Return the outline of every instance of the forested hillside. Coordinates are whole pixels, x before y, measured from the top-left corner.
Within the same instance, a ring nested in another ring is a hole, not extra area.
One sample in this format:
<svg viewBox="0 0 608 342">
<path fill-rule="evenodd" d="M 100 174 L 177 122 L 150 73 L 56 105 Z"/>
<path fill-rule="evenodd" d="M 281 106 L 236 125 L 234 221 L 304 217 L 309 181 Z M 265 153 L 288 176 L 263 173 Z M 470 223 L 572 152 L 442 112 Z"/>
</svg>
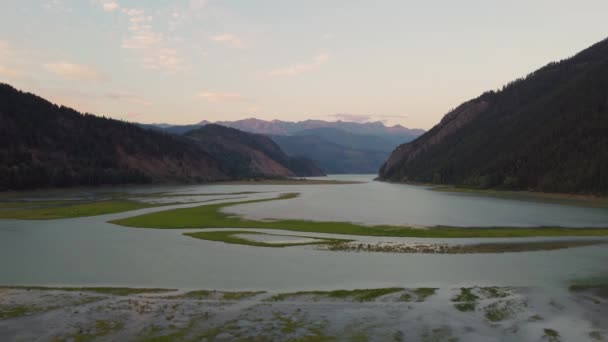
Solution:
<svg viewBox="0 0 608 342">
<path fill-rule="evenodd" d="M 214 124 L 210 124 L 185 133 L 185 136 L 197 142 L 199 147 L 221 162 L 232 174 L 237 174 L 243 177 L 323 176 L 324 174 L 313 162 L 304 158 L 288 157 L 275 142 L 267 136 L 245 132 L 235 129 Z"/>
<path fill-rule="evenodd" d="M 607 194 L 608 190 L 608 40 L 604 40 L 571 58 L 547 66 L 507 85 L 497 92 L 491 91 L 460 106 L 446 115 L 439 124 L 412 142 L 399 146 L 380 170 L 379 179 L 394 181 L 429 182 L 441 184 L 457 184 L 485 188 L 525 189 L 555 192 Z"/>
<path fill-rule="evenodd" d="M 145 130 L 135 125 L 119 121 L 81 113 L 66 107 L 58 106 L 32 94 L 21 92 L 6 84 L 0 84 L 0 189 L 19 189 L 52 186 L 62 187 L 66 186 L 135 183 L 159 181 L 215 181 L 229 178 L 216 160 L 187 141 L 164 133 Z"/>
<path fill-rule="evenodd" d="M 317 135 L 304 135 L 284 136 L 278 135 L 271 138 L 286 152 L 291 155 L 305 156 L 311 159 L 326 172 L 332 174 L 365 173 L 375 173 L 380 165 L 385 161 L 390 152 L 387 150 L 384 151 L 374 150 L 375 146 L 370 146 L 369 149 L 357 149 L 330 142 Z"/>
<path fill-rule="evenodd" d="M 400 144 L 410 141 L 425 131 L 418 129 L 410 129 L 399 125 L 387 126 L 380 122 L 359 122 L 311 120 L 292 122 L 276 120 L 269 121 L 251 118 L 234 121 L 221 121 L 214 124 L 237 129 L 247 132 L 267 135 L 273 139 L 285 153 L 291 157 L 293 163 L 297 160 L 299 165 L 307 163 L 310 174 L 317 166 L 327 173 L 376 173 L 379 168 L 388 157 L 393 149 Z M 174 134 L 182 134 L 213 123 L 207 121 L 203 121 L 195 125 L 139 124 L 143 127 L 158 130 Z"/>
</svg>

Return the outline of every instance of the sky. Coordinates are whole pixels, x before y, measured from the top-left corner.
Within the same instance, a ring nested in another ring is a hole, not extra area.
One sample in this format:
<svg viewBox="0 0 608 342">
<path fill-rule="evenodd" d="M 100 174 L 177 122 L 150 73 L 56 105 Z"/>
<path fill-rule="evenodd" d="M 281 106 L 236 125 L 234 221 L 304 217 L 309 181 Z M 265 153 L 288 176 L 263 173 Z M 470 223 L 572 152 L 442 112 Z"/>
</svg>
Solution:
<svg viewBox="0 0 608 342">
<path fill-rule="evenodd" d="M 608 36 L 608 0 L 441 0 L 421 1 L 399 0 L 85 0 L 1 0 L 0 5 L 0 81 L 81 111 L 131 121 L 150 123 L 190 124 L 202 121 L 235 120 L 252 117 L 269 120 L 299 121 L 308 119 L 362 121 L 381 121 L 413 128 L 430 129 L 451 109 L 485 91 L 495 89 L 552 61 L 564 59 Z"/>
</svg>

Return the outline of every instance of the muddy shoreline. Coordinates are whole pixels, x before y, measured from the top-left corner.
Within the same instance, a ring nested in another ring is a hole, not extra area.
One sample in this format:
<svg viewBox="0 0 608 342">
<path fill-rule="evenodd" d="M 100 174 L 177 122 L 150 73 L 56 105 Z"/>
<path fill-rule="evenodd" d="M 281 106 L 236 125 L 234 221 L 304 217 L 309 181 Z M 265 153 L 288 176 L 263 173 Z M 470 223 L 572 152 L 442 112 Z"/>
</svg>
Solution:
<svg viewBox="0 0 608 342">
<path fill-rule="evenodd" d="M 608 335 L 608 298 L 592 286 L 577 289 L 487 287 L 422 289 L 400 288 L 367 290 L 313 291 L 282 294 L 262 292 L 180 291 L 118 291 L 101 288 L 94 292 L 84 289 L 0 288 L 0 341 L 69 341 L 73 340 L 100 341 L 231 341 L 235 340 L 274 341 L 525 341 L 603 341 Z"/>
<path fill-rule="evenodd" d="M 496 243 L 462 244 L 457 245 L 442 243 L 414 243 L 384 242 L 369 243 L 351 242 L 337 242 L 325 245 L 321 245 L 316 248 L 323 250 L 353 252 L 399 253 L 443 254 L 467 254 L 490 253 L 509 253 L 556 250 L 568 248 L 584 247 L 604 244 L 608 244 L 607 240 L 573 240 L 569 241 L 542 241 L 538 242 Z"/>
</svg>

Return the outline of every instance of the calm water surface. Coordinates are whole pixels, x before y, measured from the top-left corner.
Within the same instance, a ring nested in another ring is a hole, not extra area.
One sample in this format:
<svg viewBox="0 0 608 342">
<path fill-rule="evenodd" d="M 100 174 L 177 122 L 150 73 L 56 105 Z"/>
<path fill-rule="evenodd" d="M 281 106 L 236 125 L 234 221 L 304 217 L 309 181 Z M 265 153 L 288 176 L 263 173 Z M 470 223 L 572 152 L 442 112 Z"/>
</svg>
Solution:
<svg viewBox="0 0 608 342">
<path fill-rule="evenodd" d="M 132 212 L 84 218 L 44 221 L 0 220 L 0 284 L 41 285 L 96 285 L 223 289 L 256 289 L 286 291 L 304 289 L 327 289 L 395 286 L 454 286 L 469 285 L 562 286 L 581 279 L 604 279 L 608 273 L 608 247 L 599 246 L 544 252 L 474 255 L 442 255 L 323 252 L 312 247 L 267 248 L 233 245 L 194 239 L 180 235 L 184 231 L 125 228 L 105 223 L 109 220 L 159 210 L 154 208 Z M 551 225 L 572 226 L 608 226 L 608 210 L 434 192 L 421 187 L 373 182 L 355 185 L 279 186 L 257 185 L 219 185 L 137 188 L 138 192 L 173 191 L 177 193 L 217 193 L 251 191 L 268 191 L 262 194 L 246 195 L 250 198 L 274 197 L 279 192 L 302 192 L 302 197 L 291 200 L 244 205 L 230 210 L 250 216 L 264 218 L 299 218 L 319 220 L 346 220 L 370 223 L 433 225 L 490 226 L 500 225 L 519 226 Z M 340 176 L 344 179 L 371 180 L 371 176 Z M 207 199 L 243 196 L 218 195 Z M 357 238 L 370 241 L 388 238 Z M 280 232 L 285 234 L 302 235 L 296 232 Z M 413 239 L 393 239 L 407 241 L 425 241 Z M 305 234 L 320 236 L 333 236 L 326 234 Z"/>
</svg>

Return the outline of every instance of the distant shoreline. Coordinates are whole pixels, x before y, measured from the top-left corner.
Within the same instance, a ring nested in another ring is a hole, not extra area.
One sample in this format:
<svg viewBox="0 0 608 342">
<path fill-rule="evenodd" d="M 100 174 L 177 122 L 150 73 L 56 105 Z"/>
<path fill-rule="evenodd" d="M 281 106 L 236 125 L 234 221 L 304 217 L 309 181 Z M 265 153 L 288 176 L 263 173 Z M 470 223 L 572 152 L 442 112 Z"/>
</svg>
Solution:
<svg viewBox="0 0 608 342">
<path fill-rule="evenodd" d="M 291 185 L 295 184 L 310 185 L 338 184 L 342 185 L 353 184 L 362 184 L 366 181 L 347 181 L 326 179 L 291 178 L 277 179 L 267 178 L 265 179 L 253 179 L 231 180 L 204 182 L 162 182 L 140 183 L 112 184 L 93 186 L 48 187 L 16 190 L 14 189 L 0 189 L 0 197 L 16 194 L 44 192 L 75 191 L 88 191 L 122 189 L 134 188 L 133 189 L 149 187 L 201 186 L 214 185 Z"/>
<path fill-rule="evenodd" d="M 575 193 L 570 193 L 548 192 L 528 190 L 512 190 L 491 188 L 487 189 L 475 188 L 457 185 L 428 183 L 422 182 L 400 182 L 381 179 L 377 177 L 373 179 L 376 181 L 393 184 L 400 184 L 429 187 L 429 190 L 442 192 L 465 193 L 490 196 L 500 198 L 510 198 L 522 200 L 559 201 L 572 205 L 577 205 L 608 208 L 608 195 L 585 194 Z"/>
</svg>

